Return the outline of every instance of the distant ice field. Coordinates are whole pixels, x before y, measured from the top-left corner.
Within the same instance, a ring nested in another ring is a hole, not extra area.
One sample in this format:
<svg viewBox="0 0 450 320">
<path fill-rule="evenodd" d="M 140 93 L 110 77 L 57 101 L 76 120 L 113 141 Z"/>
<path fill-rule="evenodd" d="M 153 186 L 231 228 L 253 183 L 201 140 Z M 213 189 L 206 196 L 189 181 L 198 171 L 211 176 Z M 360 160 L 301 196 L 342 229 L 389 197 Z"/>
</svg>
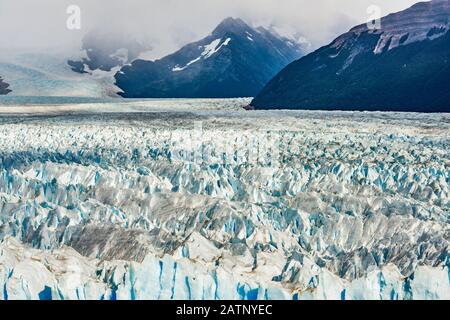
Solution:
<svg viewBox="0 0 450 320">
<path fill-rule="evenodd" d="M 244 111 L 251 99 L 159 99 L 133 100 L 2 97 L 0 101 L 0 299 L 343 299 L 450 299 L 450 227 L 450 114 L 302 111 Z"/>
<path fill-rule="evenodd" d="M 119 113 L 123 119 L 136 117 L 132 113 L 186 113 L 187 116 L 191 114 L 205 117 L 240 118 L 244 121 L 254 118 L 298 118 L 307 119 L 311 118 L 324 119 L 347 119 L 353 121 L 385 120 L 391 123 L 402 122 L 420 126 L 428 124 L 440 126 L 444 129 L 448 129 L 450 114 L 439 113 L 431 114 L 392 112 L 365 112 L 290 110 L 256 111 L 249 112 L 242 109 L 251 103 L 252 98 L 221 99 L 131 99 L 109 98 L 66 97 L 44 96 L 0 96 L 0 113 L 1 117 L 22 116 L 26 117 L 33 116 L 57 115 L 64 116 L 69 114 L 75 117 L 79 116 L 81 121 L 89 115 Z M 112 119 L 116 119 L 118 115 L 111 115 Z M 288 129 L 296 129 L 295 125 Z M 102 120 L 107 121 L 107 117 Z"/>
</svg>

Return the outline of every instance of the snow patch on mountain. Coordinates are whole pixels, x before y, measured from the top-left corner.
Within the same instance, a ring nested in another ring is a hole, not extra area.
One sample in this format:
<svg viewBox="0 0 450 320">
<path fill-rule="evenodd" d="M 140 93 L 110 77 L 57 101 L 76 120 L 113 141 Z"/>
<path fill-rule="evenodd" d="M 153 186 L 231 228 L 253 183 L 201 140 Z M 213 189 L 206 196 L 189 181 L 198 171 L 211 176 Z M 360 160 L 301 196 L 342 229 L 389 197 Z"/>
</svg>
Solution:
<svg viewBox="0 0 450 320">
<path fill-rule="evenodd" d="M 179 71 L 182 71 L 186 69 L 186 68 L 192 64 L 196 63 L 197 62 L 202 58 L 200 57 L 197 58 L 192 60 L 188 62 L 185 66 L 181 67 L 178 66 L 178 65 L 171 70 L 175 72 Z"/>
<path fill-rule="evenodd" d="M 208 45 L 207 44 L 204 48 L 204 50 L 201 55 L 204 59 L 208 59 L 209 58 L 216 53 L 223 47 L 228 45 L 230 43 L 231 39 L 232 38 L 227 38 L 223 41 L 223 43 L 221 39 L 214 40 L 213 42 Z"/>
<path fill-rule="evenodd" d="M 404 46 L 416 42 L 423 41 L 428 39 L 433 40 L 446 34 L 450 29 L 450 22 L 449 18 L 450 12 L 450 1 L 446 0 L 435 0 L 427 2 L 421 2 L 414 5 L 409 9 L 383 17 L 380 22 L 381 29 L 369 29 L 367 24 L 360 25 L 352 29 L 347 33 L 336 39 L 332 47 L 339 48 L 347 42 L 351 37 L 360 35 L 367 32 L 380 36 L 378 43 L 372 50 L 376 54 L 391 50 L 400 46 Z"/>
<path fill-rule="evenodd" d="M 221 41 L 221 39 L 216 39 L 209 44 L 204 47 L 204 50 L 201 55 L 206 59 L 213 55 L 215 53 L 220 49 L 219 45 Z"/>
<path fill-rule="evenodd" d="M 171 70 L 175 72 L 176 72 L 185 70 L 186 68 L 202 59 L 207 59 L 209 58 L 216 53 L 219 52 L 222 47 L 226 46 L 230 43 L 231 39 L 232 38 L 227 38 L 222 43 L 222 39 L 217 39 L 213 41 L 209 44 L 202 47 L 200 47 L 204 49 L 200 56 L 188 62 L 185 66 L 181 67 L 177 65 Z"/>
</svg>

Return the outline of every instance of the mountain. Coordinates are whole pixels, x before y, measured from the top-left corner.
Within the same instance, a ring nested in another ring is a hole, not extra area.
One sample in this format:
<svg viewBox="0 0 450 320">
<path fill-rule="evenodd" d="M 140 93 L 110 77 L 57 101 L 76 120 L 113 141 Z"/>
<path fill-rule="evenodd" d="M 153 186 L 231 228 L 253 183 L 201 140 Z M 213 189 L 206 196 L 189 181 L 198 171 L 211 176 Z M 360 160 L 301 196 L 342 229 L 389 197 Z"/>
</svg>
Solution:
<svg viewBox="0 0 450 320">
<path fill-rule="evenodd" d="M 302 55 L 301 46 L 268 30 L 261 27 L 254 29 L 240 19 L 227 18 L 219 24 L 209 36 L 197 42 L 186 45 L 178 51 L 159 60 L 153 61 L 136 60 L 130 65 L 124 66 L 116 75 L 116 85 L 123 90 L 122 96 L 130 98 L 192 98 L 196 97 L 209 98 L 219 98 L 255 96 L 273 76 L 284 67 Z"/>
<path fill-rule="evenodd" d="M 95 29 L 86 34 L 78 50 L 74 51 L 70 49 L 58 48 L 32 48 L 16 50 L 12 49 L 3 49 L 0 53 L 0 74 L 6 79 L 12 90 L 11 96 L 52 96 L 101 98 L 106 97 L 118 97 L 117 91 L 121 91 L 114 84 L 114 76 L 124 64 L 129 63 L 149 48 L 128 35 L 127 33 L 100 29 Z M 6 86 L 0 82 L 0 95 Z"/>
<path fill-rule="evenodd" d="M 85 53 L 85 57 L 77 60 L 68 60 L 68 63 L 72 70 L 79 73 L 91 73 L 96 70 L 109 72 L 115 68 L 120 67 L 134 60 L 142 53 L 150 49 L 129 35 L 123 32 L 118 32 L 104 31 L 100 29 L 95 29 L 85 35 L 82 42 L 82 49 Z"/>
<path fill-rule="evenodd" d="M 392 111 L 431 112 L 450 112 L 450 31 L 450 0 L 433 0 L 435 1 L 418 3 L 402 12 L 391 14 L 381 19 L 381 30 L 370 30 L 366 24 L 360 25 L 339 37 L 330 44 L 292 63 L 275 76 L 252 102 L 251 107 L 258 109 L 298 109 Z"/>
<path fill-rule="evenodd" d="M 9 84 L 5 83 L 2 78 L 1 76 L 0 78 L 0 95 L 5 95 L 11 92 L 11 91 L 9 88 L 8 90 Z"/>
</svg>

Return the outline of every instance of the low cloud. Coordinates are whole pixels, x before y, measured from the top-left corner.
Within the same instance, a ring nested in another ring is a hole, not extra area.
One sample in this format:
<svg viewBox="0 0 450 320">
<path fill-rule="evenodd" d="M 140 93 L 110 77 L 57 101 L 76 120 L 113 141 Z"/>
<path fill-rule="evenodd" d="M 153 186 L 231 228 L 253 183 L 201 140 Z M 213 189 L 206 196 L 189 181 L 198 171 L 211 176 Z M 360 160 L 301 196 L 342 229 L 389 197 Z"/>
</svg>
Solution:
<svg viewBox="0 0 450 320">
<path fill-rule="evenodd" d="M 317 0 L 313 1 L 305 0 L 133 0 L 0 0 L 0 48 L 14 50 L 41 48 L 53 48 L 69 50 L 78 50 L 83 35 L 96 27 L 109 32 L 123 32 L 131 34 L 138 39 L 149 43 L 162 54 L 172 51 L 184 44 L 204 37 L 223 19 L 229 16 L 239 17 L 254 25 L 274 25 L 287 27 L 301 33 L 316 47 L 325 44 L 354 25 L 367 21 L 368 17 L 366 10 L 371 5 L 379 5 L 384 15 L 404 9 L 417 2 L 413 0 Z M 68 30 L 66 26 L 68 16 L 66 12 L 68 5 L 78 5 L 81 10 L 81 30 Z"/>
</svg>

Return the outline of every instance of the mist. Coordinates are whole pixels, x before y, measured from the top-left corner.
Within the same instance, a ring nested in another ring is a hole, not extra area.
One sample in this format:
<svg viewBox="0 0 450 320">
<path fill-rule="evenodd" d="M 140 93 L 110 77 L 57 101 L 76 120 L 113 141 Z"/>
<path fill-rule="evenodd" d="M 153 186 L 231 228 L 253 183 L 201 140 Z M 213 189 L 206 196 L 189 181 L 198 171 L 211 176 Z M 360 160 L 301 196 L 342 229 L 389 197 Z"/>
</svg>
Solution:
<svg viewBox="0 0 450 320">
<path fill-rule="evenodd" d="M 371 5 L 378 5 L 384 15 L 404 9 L 419 1 L 409 0 L 314 0 L 245 0 L 126 0 L 0 0 L 0 50 L 48 49 L 72 51 L 79 50 L 83 36 L 91 30 L 98 29 L 108 32 L 121 32 L 153 46 L 155 56 L 167 54 L 192 41 L 197 40 L 209 34 L 220 21 L 229 16 L 238 17 L 255 26 L 268 26 L 272 25 L 293 30 L 302 35 L 311 43 L 312 48 L 316 48 L 327 43 L 356 24 L 367 22 L 369 15 L 366 9 Z M 77 30 L 69 30 L 66 25 L 69 15 L 66 11 L 69 5 L 77 5 L 81 10 L 81 28 Z"/>
</svg>

